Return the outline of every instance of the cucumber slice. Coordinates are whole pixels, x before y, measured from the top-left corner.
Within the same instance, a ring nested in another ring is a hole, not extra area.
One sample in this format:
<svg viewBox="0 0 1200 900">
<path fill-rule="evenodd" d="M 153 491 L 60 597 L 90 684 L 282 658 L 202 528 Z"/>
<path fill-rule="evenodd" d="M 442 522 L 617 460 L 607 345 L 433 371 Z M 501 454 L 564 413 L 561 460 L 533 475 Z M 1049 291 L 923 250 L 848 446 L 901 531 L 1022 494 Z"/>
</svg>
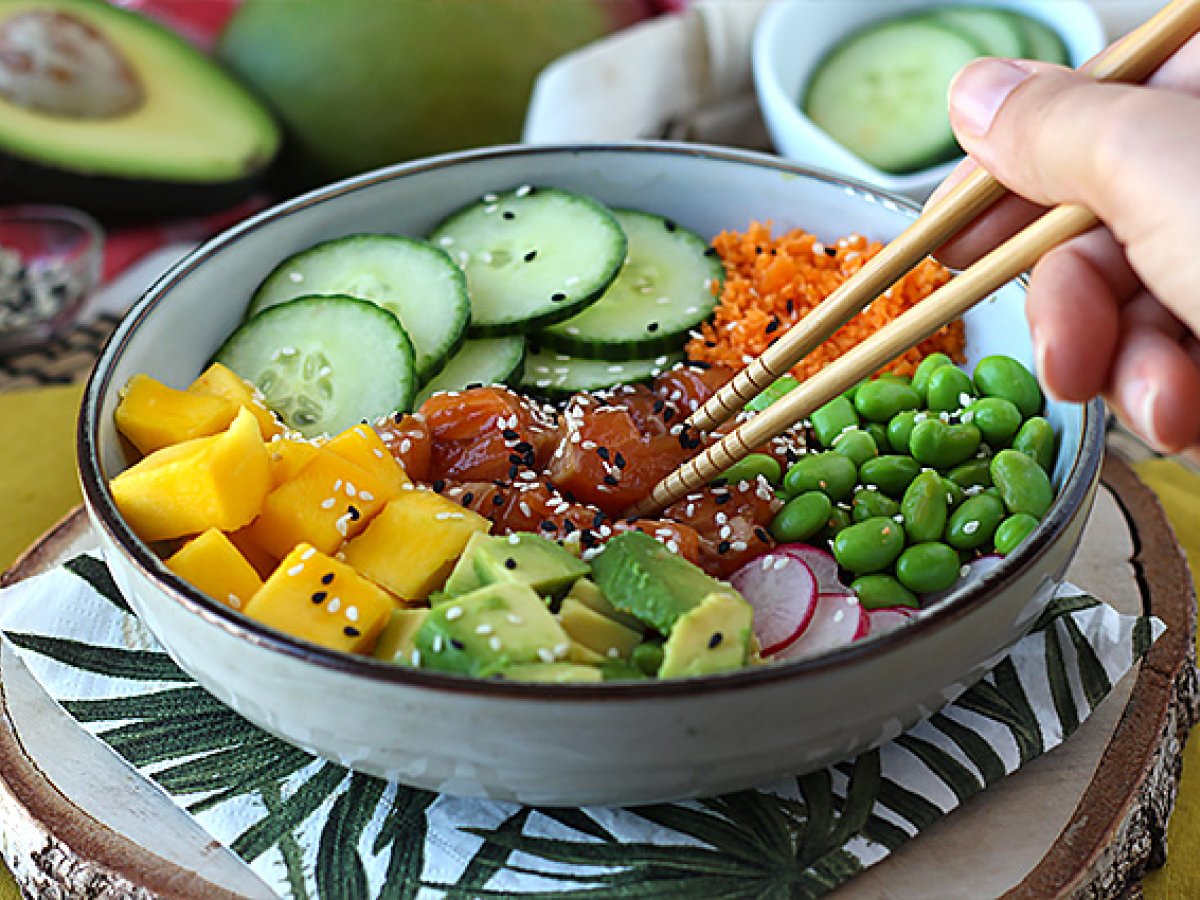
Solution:
<svg viewBox="0 0 1200 900">
<path fill-rule="evenodd" d="M 933 20 L 960 33 L 977 44 L 985 55 L 1014 58 L 1024 58 L 1029 51 L 1024 28 L 1020 25 L 1018 16 L 999 9 L 969 6 L 957 6 L 943 9 L 931 14 Z"/>
<path fill-rule="evenodd" d="M 371 301 L 395 315 L 413 343 L 418 377 L 423 382 L 433 376 L 462 342 L 471 310 L 463 273 L 444 252 L 421 240 L 387 234 L 358 234 L 323 242 L 284 260 L 269 274 L 252 297 L 248 316 L 301 296 L 340 295 Z"/>
<path fill-rule="evenodd" d="M 723 264 L 701 237 L 660 216 L 633 210 L 612 210 L 628 240 L 628 256 L 618 276 L 598 301 L 568 320 L 540 331 L 535 338 L 540 345 L 581 357 L 612 360 L 637 359 L 679 349 L 686 342 L 688 331 L 709 317 L 718 299 L 712 288 L 723 280 Z"/>
<path fill-rule="evenodd" d="M 453 214 L 435 229 L 430 240 L 447 252 L 465 270 L 471 302 L 471 337 L 523 333 L 569 318 L 598 299 L 617 274 L 626 256 L 626 238 L 612 213 L 592 198 L 562 190 L 525 186 L 503 194 L 488 194 L 480 201 Z"/>
<path fill-rule="evenodd" d="M 619 384 L 627 384 L 649 380 L 682 360 L 683 354 L 665 354 L 652 359 L 627 360 L 622 362 L 579 358 L 549 350 L 531 348 L 525 359 L 523 374 L 517 386 L 527 391 L 553 398 L 568 396 L 577 392 L 602 390 Z"/>
<path fill-rule="evenodd" d="M 442 371 L 423 387 L 417 396 L 414 404 L 418 407 L 435 392 L 461 390 L 475 384 L 486 385 L 505 383 L 520 370 L 525 356 L 526 346 L 525 338 L 518 336 L 503 337 L 467 340 L 454 356 L 449 359 Z"/>
<path fill-rule="evenodd" d="M 213 358 L 260 388 L 269 407 L 279 413 L 285 424 L 308 437 L 337 433 L 356 423 L 409 409 L 416 386 L 413 349 L 408 337 L 394 315 L 374 304 L 353 297 L 303 297 L 265 309 L 240 326 L 226 341 Z"/>
<path fill-rule="evenodd" d="M 954 158 L 960 152 L 949 124 L 946 96 L 951 79 L 964 65 L 981 55 L 975 42 L 925 16 L 889 21 L 857 33 L 837 47 L 817 68 L 802 104 L 805 111 L 816 124 L 857 155 L 880 169 L 897 174 L 918 170 Z"/>
<path fill-rule="evenodd" d="M 1025 15 L 1016 15 L 1025 34 L 1029 58 L 1061 65 L 1071 65 L 1069 53 L 1061 37 L 1053 28 L 1041 21 Z"/>
</svg>

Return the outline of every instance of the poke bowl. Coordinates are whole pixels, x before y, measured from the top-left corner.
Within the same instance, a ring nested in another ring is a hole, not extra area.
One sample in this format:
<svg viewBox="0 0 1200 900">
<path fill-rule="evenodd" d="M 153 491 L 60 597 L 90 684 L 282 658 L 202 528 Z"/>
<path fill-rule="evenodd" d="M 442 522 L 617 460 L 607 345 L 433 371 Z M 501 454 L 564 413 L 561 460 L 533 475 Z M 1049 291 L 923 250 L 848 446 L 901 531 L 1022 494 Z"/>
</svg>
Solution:
<svg viewBox="0 0 1200 900">
<path fill-rule="evenodd" d="M 662 626 L 655 667 L 676 666 L 678 677 L 638 678 L 629 652 L 579 657 L 543 647 L 516 672 L 480 661 L 501 643 L 490 618 L 468 634 L 451 630 L 471 598 L 510 587 L 507 580 L 525 571 L 524 543 L 549 544 L 577 570 L 569 595 L 553 602 L 588 601 L 575 587 L 594 580 L 606 595 L 631 594 L 617 617 L 638 629 L 640 575 L 659 577 L 640 552 L 688 569 L 668 602 L 699 610 L 728 588 L 731 556 L 785 546 L 759 525 L 748 540 L 730 540 L 721 503 L 737 490 L 723 482 L 711 487 L 717 527 L 700 570 L 673 541 L 688 528 L 661 535 L 610 515 L 604 541 L 552 541 L 524 530 L 563 533 L 536 513 L 507 529 L 487 520 L 420 591 L 395 587 L 428 561 L 401 549 L 371 550 L 357 522 L 374 495 L 337 480 L 353 498 L 325 550 L 289 539 L 273 554 L 275 570 L 248 602 L 180 575 L 178 531 L 156 531 L 127 500 L 129 475 L 157 456 L 137 441 L 128 407 L 150 378 L 169 399 L 210 374 L 214 358 L 232 362 L 257 353 L 262 324 L 301 309 L 306 330 L 332 328 L 313 297 L 301 297 L 246 316 L 268 286 L 310 286 L 318 278 L 305 262 L 311 250 L 365 235 L 432 236 L 453 254 L 467 238 L 447 225 L 527 212 L 529 195 L 570 200 L 576 207 L 644 211 L 667 232 L 699 235 L 705 260 L 714 257 L 718 234 L 751 227 L 810 231 L 804 247 L 822 260 L 859 256 L 855 240 L 887 241 L 918 214 L 911 204 L 853 181 L 753 153 L 688 144 L 645 144 L 488 148 L 398 165 L 322 188 L 258 214 L 199 247 L 153 285 L 113 333 L 86 388 L 78 428 L 79 463 L 86 509 L 118 587 L 164 648 L 198 683 L 252 722 L 299 747 L 357 770 L 430 790 L 542 805 L 641 804 L 741 790 L 783 774 L 813 770 L 887 741 L 957 697 L 996 664 L 1036 621 L 1071 560 L 1098 486 L 1103 436 L 1102 406 L 1047 402 L 1038 413 L 1057 435 L 1043 463 L 1054 494 L 1021 540 L 960 578 L 851 642 L 758 662 L 768 648 L 746 628 L 737 665 L 699 665 L 693 659 L 717 659 L 731 644 L 716 633 L 683 662 L 677 617 Z M 396 497 L 453 505 L 405 532 L 415 548 L 487 511 L 475 490 L 515 517 L 526 502 L 504 494 L 550 476 L 520 472 L 534 447 L 516 442 L 508 480 L 471 490 L 405 478 Z M 1002 354 L 1030 366 L 1032 352 L 1023 313 L 1023 285 L 1014 281 L 968 314 L 963 325 L 965 369 Z M 327 625 L 331 574 L 370 557 L 363 593 L 395 605 L 388 623 L 412 616 L 417 624 L 374 634 L 405 648 L 402 653 L 342 652 L 365 640 L 357 606 L 351 621 Z M 478 390 L 518 396 L 508 389 L 472 386 L 431 394 L 420 410 L 440 409 L 463 441 L 507 440 L 519 417 L 470 418 L 463 403 Z M 338 371 L 358 370 L 362 397 L 391 382 L 393 344 L 368 342 Z M 568 354 L 531 347 L 517 380 L 532 392 L 555 387 L 560 368 L 576 375 Z M 605 458 L 589 477 L 599 489 L 664 463 L 654 452 L 629 465 L 576 435 L 574 443 Z M 177 458 L 181 447 L 225 447 L 235 433 L 266 442 L 247 406 L 225 430 L 156 451 Z M 329 564 L 300 607 L 280 606 L 278 584 L 302 582 L 313 557 Z M 342 435 L 376 433 L 363 425 L 412 420 L 388 409 L 351 408 Z M 484 326 L 513 309 L 479 303 L 468 314 L 481 342 L 497 334 Z M 205 503 L 194 479 L 170 503 L 184 517 Z M 281 366 L 296 351 L 277 339 L 260 363 Z M 623 374 L 635 369 L 627 355 L 584 368 Z M 590 489 L 577 479 L 578 497 L 553 495 L 549 511 L 562 513 Z M 691 325 L 690 343 L 702 355 L 713 321 Z M 778 512 L 783 501 L 743 480 L 739 486 Z M 342 309 L 377 316 L 371 303 L 341 297 Z M 659 377 L 674 357 L 653 343 Z M 411 345 L 401 354 L 415 372 L 421 356 Z M 568 433 L 552 459 L 573 451 Z M 523 619 L 488 595 L 515 625 Z M 617 269 L 627 263 L 624 242 L 615 253 Z M 558 423 L 579 413 L 560 405 Z M 643 396 L 650 388 L 612 388 Z M 432 667 L 433 655 L 456 662 Z M 657 398 L 656 415 L 673 400 Z M 715 296 L 721 280 L 703 283 Z"/>
</svg>

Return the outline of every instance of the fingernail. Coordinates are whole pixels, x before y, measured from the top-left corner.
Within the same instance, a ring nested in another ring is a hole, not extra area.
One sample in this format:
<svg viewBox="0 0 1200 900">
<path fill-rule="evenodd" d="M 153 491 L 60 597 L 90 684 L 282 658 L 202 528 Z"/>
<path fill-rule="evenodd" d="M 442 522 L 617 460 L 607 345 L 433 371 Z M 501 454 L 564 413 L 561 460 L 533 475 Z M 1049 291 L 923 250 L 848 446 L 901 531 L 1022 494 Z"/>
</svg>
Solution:
<svg viewBox="0 0 1200 900">
<path fill-rule="evenodd" d="M 1156 429 L 1155 418 L 1155 409 L 1159 392 L 1156 385 L 1144 378 L 1134 378 L 1127 382 L 1121 390 L 1121 403 L 1133 426 L 1152 447 L 1162 450 L 1162 444 Z"/>
<path fill-rule="evenodd" d="M 1047 343 L 1039 339 L 1036 329 L 1031 329 L 1031 336 L 1035 359 L 1035 373 L 1045 392 L 1050 399 L 1057 400 L 1061 399 L 1047 382 L 1047 358 L 1049 347 Z"/>
<path fill-rule="evenodd" d="M 1012 61 L 1003 59 L 982 59 L 968 65 L 958 73 L 951 85 L 949 99 L 952 116 L 957 126 L 971 136 L 982 137 L 987 134 L 997 113 L 1005 100 L 1016 87 L 1030 76 L 1031 72 Z"/>
</svg>

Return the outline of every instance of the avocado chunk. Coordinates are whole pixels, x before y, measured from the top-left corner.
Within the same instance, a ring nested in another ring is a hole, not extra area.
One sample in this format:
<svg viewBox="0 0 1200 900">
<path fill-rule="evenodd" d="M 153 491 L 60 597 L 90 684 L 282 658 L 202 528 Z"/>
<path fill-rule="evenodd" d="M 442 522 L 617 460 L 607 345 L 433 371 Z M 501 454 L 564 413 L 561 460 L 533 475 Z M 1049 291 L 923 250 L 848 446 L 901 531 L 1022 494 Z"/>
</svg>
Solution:
<svg viewBox="0 0 1200 900">
<path fill-rule="evenodd" d="M 526 663 L 509 666 L 501 674 L 504 679 L 516 681 L 546 683 L 598 683 L 604 679 L 600 670 L 593 666 L 581 665 L 570 663 Z"/>
<path fill-rule="evenodd" d="M 576 600 L 595 612 L 620 624 L 630 629 L 641 633 L 645 631 L 643 623 L 634 616 L 616 609 L 608 600 L 596 585 L 590 578 L 581 578 L 573 584 L 565 597 Z"/>
<path fill-rule="evenodd" d="M 467 545 L 462 558 L 473 566 L 479 584 L 514 583 L 527 585 L 542 596 L 556 596 L 564 592 L 578 580 L 589 573 L 589 566 L 555 542 L 536 534 L 520 532 L 502 536 L 486 536 Z M 468 583 L 464 572 L 462 583 Z"/>
<path fill-rule="evenodd" d="M 572 640 L 609 659 L 629 659 L 633 650 L 642 640 L 641 632 L 630 629 L 613 620 L 601 615 L 570 595 L 563 599 L 558 616 L 560 623 Z"/>
<path fill-rule="evenodd" d="M 570 651 L 570 639 L 537 593 L 529 586 L 513 582 L 490 584 L 432 608 L 413 638 L 419 665 L 426 668 L 484 677 L 495 675 L 510 666 L 526 663 L 552 663 L 564 660 Z"/>
<path fill-rule="evenodd" d="M 639 531 L 627 531 L 611 539 L 592 561 L 593 579 L 602 592 L 617 609 L 629 613 L 665 635 L 669 635 L 677 621 L 713 594 L 725 594 L 745 604 L 732 587 L 708 575 L 692 563 L 672 552 L 653 538 Z"/>
<path fill-rule="evenodd" d="M 411 665 L 415 645 L 413 641 L 414 636 L 429 614 L 429 608 L 399 608 L 392 612 L 389 620 L 377 639 L 373 653 L 375 658 L 403 665 Z"/>
<path fill-rule="evenodd" d="M 477 574 L 474 563 L 475 554 L 479 545 L 491 539 L 489 535 L 483 532 L 475 532 L 469 538 L 444 585 L 438 601 L 464 595 L 482 587 L 483 583 Z M 437 605 L 431 596 L 431 605 Z"/>
<path fill-rule="evenodd" d="M 752 609 L 744 599 L 729 593 L 714 593 L 677 620 L 663 648 L 662 663 L 658 671 L 658 678 L 678 678 L 714 674 L 743 668 L 749 659 L 752 630 Z"/>
<path fill-rule="evenodd" d="M 212 61 L 169 29 L 103 0 L 22 0 L 0 4 L 0 48 L 19 46 L 20 52 L 0 55 L 0 195 L 7 201 L 57 202 L 80 207 L 110 220 L 197 214 L 226 208 L 251 194 L 279 150 L 282 135 L 267 108 Z"/>
</svg>

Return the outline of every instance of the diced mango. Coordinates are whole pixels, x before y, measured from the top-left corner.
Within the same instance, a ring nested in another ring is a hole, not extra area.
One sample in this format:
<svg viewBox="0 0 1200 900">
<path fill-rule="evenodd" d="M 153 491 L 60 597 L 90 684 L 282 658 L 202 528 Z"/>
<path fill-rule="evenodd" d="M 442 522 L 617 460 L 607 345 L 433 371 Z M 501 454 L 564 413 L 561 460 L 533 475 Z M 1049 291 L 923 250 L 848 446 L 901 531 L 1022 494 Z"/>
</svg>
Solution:
<svg viewBox="0 0 1200 900">
<path fill-rule="evenodd" d="M 188 393 L 224 398 L 237 406 L 248 409 L 258 421 L 263 439 L 268 440 L 274 436 L 283 433 L 284 429 L 281 423 L 267 406 L 261 394 L 253 384 L 243 379 L 227 367 L 220 363 L 214 363 L 189 386 Z"/>
<path fill-rule="evenodd" d="M 116 504 L 134 531 L 146 542 L 198 534 L 211 527 L 230 532 L 248 524 L 262 509 L 269 487 L 267 453 L 254 416 L 242 409 L 226 431 L 209 437 L 196 438 L 158 450 L 115 477 L 109 484 Z"/>
<path fill-rule="evenodd" d="M 320 444 L 304 439 L 281 438 L 267 443 L 271 482 L 273 488 L 296 477 L 300 470 L 315 458 L 320 449 Z"/>
<path fill-rule="evenodd" d="M 344 549 L 345 560 L 358 570 L 400 597 L 411 600 L 425 600 L 431 592 L 441 588 L 472 534 L 487 531 L 491 524 L 485 518 L 432 491 L 409 489 L 391 501 L 361 535 L 348 543 Z"/>
<path fill-rule="evenodd" d="M 331 554 L 346 540 L 359 534 L 384 505 L 386 487 L 370 474 L 342 457 L 322 449 L 290 480 L 271 490 L 263 504 L 261 514 L 249 529 L 249 536 L 267 552 L 281 559 L 297 544 L 303 542 L 313 545 L 322 553 Z"/>
<path fill-rule="evenodd" d="M 146 374 L 139 374 L 130 379 L 121 394 L 121 399 L 115 411 L 117 429 L 143 454 L 149 454 L 157 450 L 195 438 L 213 435 L 226 429 L 237 415 L 238 405 L 223 397 L 195 394 L 170 388 Z"/>
<path fill-rule="evenodd" d="M 575 598 L 568 596 L 563 599 L 559 614 L 560 623 L 572 640 L 607 658 L 628 659 L 634 647 L 642 641 L 642 635 L 597 612 Z"/>
<path fill-rule="evenodd" d="M 430 612 L 428 608 L 416 607 L 394 609 L 387 624 L 378 637 L 373 654 L 377 658 L 403 665 L 412 664 L 414 646 L 413 637 Z"/>
<path fill-rule="evenodd" d="M 359 424 L 349 428 L 334 437 L 325 445 L 326 449 L 354 463 L 370 473 L 390 489 L 386 499 L 393 499 L 411 481 L 400 464 L 390 452 L 380 436 L 368 425 Z"/>
<path fill-rule="evenodd" d="M 392 597 L 349 567 L 305 544 L 300 544 L 282 560 L 276 570 L 245 607 L 244 613 L 255 620 L 293 636 L 332 649 L 354 653 L 369 653 L 396 606 Z"/>
<path fill-rule="evenodd" d="M 186 544 L 164 562 L 168 568 L 210 596 L 239 611 L 263 585 L 263 581 L 252 565 L 224 533 L 211 527 Z"/>
<path fill-rule="evenodd" d="M 273 573 L 279 562 L 279 558 L 269 553 L 258 544 L 250 534 L 248 526 L 227 534 L 228 538 L 246 559 L 259 575 L 261 579 L 265 579 Z"/>
</svg>

